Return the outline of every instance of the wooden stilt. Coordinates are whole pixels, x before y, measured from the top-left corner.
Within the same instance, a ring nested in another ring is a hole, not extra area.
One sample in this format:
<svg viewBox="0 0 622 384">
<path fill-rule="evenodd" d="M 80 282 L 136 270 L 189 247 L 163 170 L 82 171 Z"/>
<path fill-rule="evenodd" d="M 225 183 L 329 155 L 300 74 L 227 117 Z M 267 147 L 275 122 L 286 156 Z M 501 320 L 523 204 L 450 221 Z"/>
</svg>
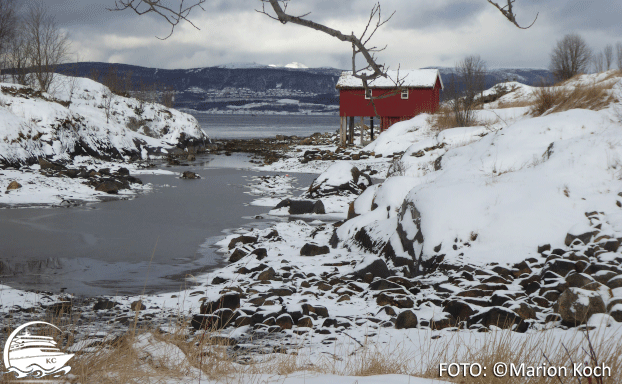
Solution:
<svg viewBox="0 0 622 384">
<path fill-rule="evenodd" d="M 354 116 L 350 116 L 352 117 L 349 117 L 349 137 L 348 142 L 349 144 L 353 144 L 354 142 L 354 121 L 355 117 Z"/>
<path fill-rule="evenodd" d="M 365 130 L 364 117 L 361 117 L 360 120 L 360 144 L 363 145 L 364 141 L 364 132 Z"/>
<path fill-rule="evenodd" d="M 370 140 L 373 141 L 374 139 L 374 117 L 372 116 L 370 120 Z"/>
<path fill-rule="evenodd" d="M 340 129 L 339 134 L 340 132 L 340 144 L 341 146 L 345 146 L 346 142 L 346 128 L 345 123 L 346 119 L 343 115 L 341 118 L 340 116 Z"/>
</svg>

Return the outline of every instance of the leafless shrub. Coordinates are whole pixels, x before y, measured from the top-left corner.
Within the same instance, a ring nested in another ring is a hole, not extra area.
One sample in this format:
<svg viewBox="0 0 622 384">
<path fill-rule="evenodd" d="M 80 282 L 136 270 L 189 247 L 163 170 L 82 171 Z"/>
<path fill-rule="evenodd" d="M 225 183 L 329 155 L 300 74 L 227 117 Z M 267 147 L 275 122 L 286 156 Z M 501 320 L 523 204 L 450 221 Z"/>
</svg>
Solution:
<svg viewBox="0 0 622 384">
<path fill-rule="evenodd" d="M 616 56 L 618 69 L 622 71 L 622 42 L 618 42 L 616 45 L 616 51 L 617 55 Z"/>
<path fill-rule="evenodd" d="M 27 47 L 28 65 L 36 83 L 40 90 L 47 92 L 54 78 L 57 65 L 63 63 L 68 57 L 70 45 L 67 34 L 62 31 L 56 22 L 53 16 L 49 14 L 42 4 L 30 6 L 24 18 L 22 33 L 24 34 Z"/>
<path fill-rule="evenodd" d="M 478 104 L 478 98 L 481 94 L 484 88 L 486 65 L 484 61 L 477 55 L 471 55 L 457 63 L 454 71 L 445 89 L 445 94 L 447 107 L 453 117 L 455 127 L 464 127 L 476 125 L 475 110 Z"/>
<path fill-rule="evenodd" d="M 114 105 L 114 101 L 116 97 L 116 95 L 108 88 L 106 88 L 102 96 L 103 100 L 103 107 L 106 117 L 107 122 L 108 124 L 110 120 L 110 116 L 112 115 L 112 106 Z"/>
<path fill-rule="evenodd" d="M 531 109 L 530 113 L 534 116 L 540 116 L 550 110 L 555 106 L 559 104 L 561 99 L 564 95 L 561 89 L 557 87 L 548 87 L 544 86 L 537 88 L 534 92 L 534 100 Z"/>
<path fill-rule="evenodd" d="M 605 70 L 610 70 L 612 66 L 613 62 L 613 46 L 609 44 L 604 48 L 603 55 L 604 53 Z"/>
<path fill-rule="evenodd" d="M 5 55 L 13 39 L 15 38 L 18 25 L 18 18 L 17 14 L 18 2 L 17 0 L 0 0 L 0 74 L 3 67 L 7 65 L 7 59 Z"/>
<path fill-rule="evenodd" d="M 558 41 L 556 46 L 551 53 L 551 60 L 550 69 L 553 73 L 554 77 L 559 81 L 567 80 L 578 74 L 587 72 L 592 56 L 592 52 L 584 39 L 579 34 L 567 34 L 562 40 Z"/>
<path fill-rule="evenodd" d="M 570 89 L 566 89 L 562 86 L 538 88 L 534 93 L 535 99 L 530 113 L 535 116 L 539 116 L 546 113 L 560 112 L 578 108 L 582 109 L 601 110 L 608 107 L 615 99 L 610 92 L 614 82 L 603 82 L 595 84 L 579 84 Z"/>
<path fill-rule="evenodd" d="M 593 67 L 595 72 L 598 73 L 603 72 L 605 69 L 605 58 L 604 54 L 601 52 L 599 53 L 594 55 L 592 60 L 593 62 Z"/>
<path fill-rule="evenodd" d="M 401 157 L 402 156 L 397 156 L 392 159 L 391 164 L 387 172 L 387 178 L 395 176 L 405 176 L 408 169 L 408 167 Z"/>
</svg>

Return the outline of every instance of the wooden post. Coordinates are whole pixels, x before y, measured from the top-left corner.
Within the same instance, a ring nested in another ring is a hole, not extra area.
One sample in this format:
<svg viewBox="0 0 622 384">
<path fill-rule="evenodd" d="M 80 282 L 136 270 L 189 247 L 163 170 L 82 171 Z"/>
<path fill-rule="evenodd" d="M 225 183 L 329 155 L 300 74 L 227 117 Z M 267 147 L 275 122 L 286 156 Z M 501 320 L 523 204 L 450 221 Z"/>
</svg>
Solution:
<svg viewBox="0 0 622 384">
<path fill-rule="evenodd" d="M 364 135 L 365 126 L 364 121 L 364 117 L 361 117 L 360 124 L 361 125 L 360 130 L 361 137 L 360 138 L 360 144 L 363 145 L 364 141 L 363 139 Z"/>
<path fill-rule="evenodd" d="M 346 119 L 343 115 L 341 118 L 340 116 L 340 129 L 339 134 L 340 132 L 340 144 L 341 146 L 345 146 L 346 142 Z"/>
<path fill-rule="evenodd" d="M 373 135 L 374 129 L 374 117 L 372 116 L 370 120 L 370 138 L 372 142 L 374 139 L 374 133 Z"/>
<path fill-rule="evenodd" d="M 349 137 L 348 142 L 349 144 L 353 144 L 354 142 L 354 121 L 355 117 L 353 116 L 352 115 L 349 119 Z"/>
</svg>

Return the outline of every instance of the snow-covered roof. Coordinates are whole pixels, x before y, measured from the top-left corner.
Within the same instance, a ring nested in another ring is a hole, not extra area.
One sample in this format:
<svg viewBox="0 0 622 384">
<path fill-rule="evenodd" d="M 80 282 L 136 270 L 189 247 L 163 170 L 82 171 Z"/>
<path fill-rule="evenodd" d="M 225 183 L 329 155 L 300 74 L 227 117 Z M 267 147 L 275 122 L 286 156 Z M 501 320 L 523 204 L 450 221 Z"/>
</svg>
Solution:
<svg viewBox="0 0 622 384">
<path fill-rule="evenodd" d="M 440 73 L 437 69 L 419 69 L 415 70 L 399 70 L 399 80 L 403 82 L 402 87 L 432 88 L 435 86 L 438 77 L 441 83 L 441 89 L 444 89 Z M 370 88 L 395 88 L 395 83 L 398 77 L 398 70 L 391 70 L 387 72 L 388 78 L 380 77 L 368 83 Z M 352 75 L 352 71 L 344 71 L 341 76 L 337 84 L 336 88 L 363 88 L 362 81 Z"/>
</svg>

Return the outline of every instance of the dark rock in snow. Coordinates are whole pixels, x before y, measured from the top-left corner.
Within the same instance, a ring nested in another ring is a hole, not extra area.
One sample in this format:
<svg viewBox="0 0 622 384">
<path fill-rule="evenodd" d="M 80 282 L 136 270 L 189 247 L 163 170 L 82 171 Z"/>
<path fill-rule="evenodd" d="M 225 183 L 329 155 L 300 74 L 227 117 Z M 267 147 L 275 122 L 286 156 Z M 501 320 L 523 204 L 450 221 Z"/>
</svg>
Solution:
<svg viewBox="0 0 622 384">
<path fill-rule="evenodd" d="M 22 188 L 22 185 L 16 181 L 12 181 L 7 187 L 6 191 L 15 190 Z"/>
<path fill-rule="evenodd" d="M 183 179 L 200 179 L 201 177 L 197 174 L 193 172 L 189 171 L 184 171 L 181 177 Z"/>
<path fill-rule="evenodd" d="M 146 308 L 146 306 L 139 300 L 132 302 L 130 306 L 131 310 L 136 311 L 145 310 Z"/>
<path fill-rule="evenodd" d="M 606 308 L 603 300 L 599 294 L 595 292 L 574 288 L 570 288 L 561 294 L 557 302 L 557 309 L 564 322 L 572 326 L 583 324 L 595 313 L 606 313 Z"/>
<path fill-rule="evenodd" d="M 321 200 L 314 201 L 308 200 L 298 200 L 286 199 L 277 204 L 276 209 L 285 207 L 289 207 L 289 213 L 298 215 L 299 214 L 326 214 L 325 209 L 323 204 Z"/>
<path fill-rule="evenodd" d="M 105 181 L 100 183 L 95 187 L 96 192 L 97 191 L 104 192 L 110 194 L 118 194 L 119 189 L 120 189 L 118 184 L 113 181 Z"/>
<path fill-rule="evenodd" d="M 330 252 L 330 248 L 327 246 L 319 246 L 314 244 L 308 243 L 307 243 L 301 248 L 300 252 L 300 256 L 315 256 L 324 254 L 328 254 Z"/>
<path fill-rule="evenodd" d="M 98 299 L 98 301 L 94 304 L 93 309 L 94 310 L 106 310 L 114 308 L 119 303 L 110 300 L 108 299 Z"/>
<path fill-rule="evenodd" d="M 371 263 L 366 265 L 354 271 L 354 276 L 363 278 L 367 273 L 371 273 L 375 277 L 386 278 L 390 276 L 391 274 L 384 260 L 380 259 L 376 259 Z"/>
<path fill-rule="evenodd" d="M 247 236 L 243 235 L 232 239 L 229 244 L 227 248 L 232 249 L 239 243 L 244 244 L 249 244 L 258 242 L 258 238 L 254 236 Z"/>
<path fill-rule="evenodd" d="M 410 310 L 405 310 L 398 315 L 395 324 L 395 329 L 405 329 L 416 328 L 418 324 L 418 319 L 414 312 Z"/>
<path fill-rule="evenodd" d="M 248 254 L 244 251 L 238 248 L 234 250 L 229 259 L 229 262 L 234 263 L 240 260 Z"/>
</svg>

